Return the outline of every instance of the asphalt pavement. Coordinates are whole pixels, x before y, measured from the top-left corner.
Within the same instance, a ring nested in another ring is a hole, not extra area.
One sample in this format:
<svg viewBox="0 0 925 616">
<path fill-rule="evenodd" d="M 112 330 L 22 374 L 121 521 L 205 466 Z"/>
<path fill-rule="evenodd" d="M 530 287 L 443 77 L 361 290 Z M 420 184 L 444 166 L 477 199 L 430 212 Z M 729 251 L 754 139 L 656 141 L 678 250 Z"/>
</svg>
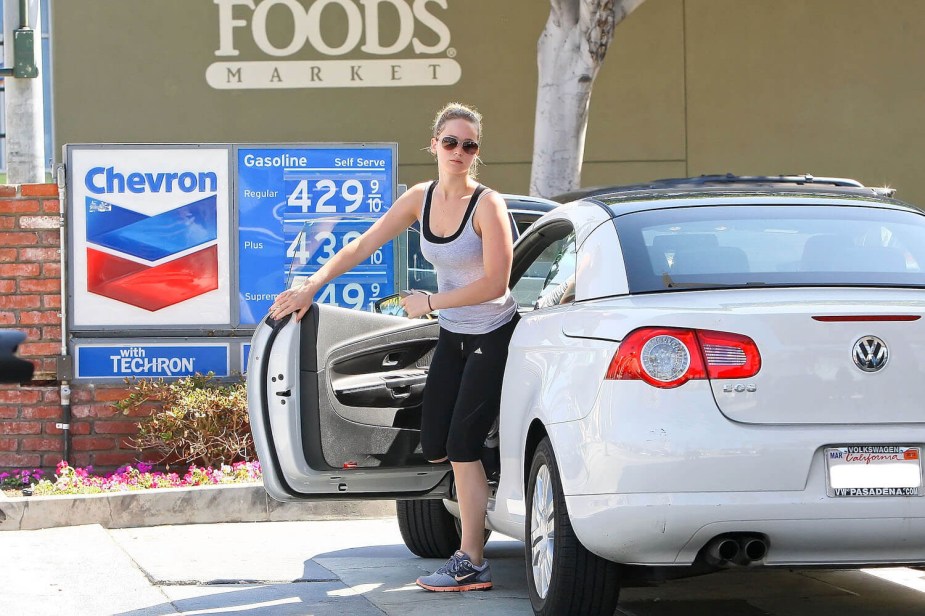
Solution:
<svg viewBox="0 0 925 616">
<path fill-rule="evenodd" d="M 495 534 L 485 549 L 491 562 L 495 587 L 489 592 L 429 593 L 414 586 L 415 577 L 433 571 L 442 561 L 416 558 L 404 547 L 394 517 L 354 520 L 201 524 L 114 529 L 94 525 L 0 532 L 0 613 L 5 616 L 100 615 L 137 616 L 239 614 L 266 616 L 288 615 L 419 616 L 438 614 L 467 615 L 532 615 L 526 591 L 523 544 Z M 656 587 L 624 589 L 617 614 L 629 616 L 920 616 L 925 613 L 925 571 L 898 568 L 867 571 L 761 571 L 737 570 L 667 583 Z"/>
</svg>

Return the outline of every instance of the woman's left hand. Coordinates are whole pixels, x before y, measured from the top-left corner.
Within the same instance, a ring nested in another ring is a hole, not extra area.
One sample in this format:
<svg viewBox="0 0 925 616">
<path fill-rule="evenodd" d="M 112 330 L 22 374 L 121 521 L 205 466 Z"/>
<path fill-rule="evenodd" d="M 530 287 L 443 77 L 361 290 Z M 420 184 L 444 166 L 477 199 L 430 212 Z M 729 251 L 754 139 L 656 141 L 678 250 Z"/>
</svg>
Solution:
<svg viewBox="0 0 925 616">
<path fill-rule="evenodd" d="M 419 318 L 431 312 L 428 302 L 428 294 L 421 292 L 414 292 L 399 300 L 409 318 Z"/>
<path fill-rule="evenodd" d="M 277 296 L 270 308 L 269 313 L 270 317 L 277 320 L 281 319 L 290 313 L 295 313 L 295 318 L 296 322 L 300 321 L 304 316 L 313 303 L 313 298 L 318 290 L 318 285 L 314 283 L 309 279 L 302 283 L 300 286 L 284 291 Z"/>
</svg>

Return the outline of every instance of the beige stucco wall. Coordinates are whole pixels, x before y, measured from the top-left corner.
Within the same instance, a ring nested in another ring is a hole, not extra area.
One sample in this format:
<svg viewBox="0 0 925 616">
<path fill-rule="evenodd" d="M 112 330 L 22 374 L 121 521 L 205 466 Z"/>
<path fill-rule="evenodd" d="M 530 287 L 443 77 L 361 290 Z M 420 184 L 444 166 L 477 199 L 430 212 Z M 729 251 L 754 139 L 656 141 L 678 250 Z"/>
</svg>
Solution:
<svg viewBox="0 0 925 616">
<path fill-rule="evenodd" d="M 904 199 L 925 205 L 925 178 L 917 169 L 925 163 L 921 149 L 925 87 L 921 65 L 925 55 L 925 0 L 883 0 L 875 5 L 859 0 L 649 0 L 617 29 L 616 37 L 593 89 L 583 180 L 586 186 L 704 173 L 804 173 L 851 176 L 870 184 L 893 184 Z M 432 2 L 429 8 L 446 22 L 462 77 L 450 86 L 271 90 L 216 90 L 203 77 L 219 49 L 218 7 L 210 0 L 83 0 L 52 3 L 56 137 L 59 145 L 68 142 L 221 142 L 398 141 L 401 182 L 410 183 L 431 177 L 434 168 L 424 148 L 433 112 L 446 101 L 459 100 L 476 105 L 486 116 L 481 180 L 510 192 L 527 191 L 531 161 L 536 82 L 536 41 L 549 12 L 544 0 L 449 0 L 446 12 Z M 267 60 L 244 27 L 235 32 L 241 60 Z M 284 61 L 324 59 L 308 47 Z M 280 45 L 292 34 L 279 24 L 268 35 Z M 344 37 L 328 19 L 326 37 Z M 383 32 L 398 25 L 383 19 Z M 369 56 L 359 52 L 346 57 L 360 59 Z"/>
<path fill-rule="evenodd" d="M 897 196 L 925 206 L 925 179 L 921 170 L 925 162 L 925 80 L 923 74 L 925 55 L 925 2 L 914 0 L 883 0 L 873 3 L 856 0 L 788 0 L 762 1 L 723 0 L 687 0 L 687 100 L 688 170 L 694 174 L 722 170 L 739 173 L 786 172 L 850 176 L 869 184 L 889 184 L 898 188 Z"/>
</svg>

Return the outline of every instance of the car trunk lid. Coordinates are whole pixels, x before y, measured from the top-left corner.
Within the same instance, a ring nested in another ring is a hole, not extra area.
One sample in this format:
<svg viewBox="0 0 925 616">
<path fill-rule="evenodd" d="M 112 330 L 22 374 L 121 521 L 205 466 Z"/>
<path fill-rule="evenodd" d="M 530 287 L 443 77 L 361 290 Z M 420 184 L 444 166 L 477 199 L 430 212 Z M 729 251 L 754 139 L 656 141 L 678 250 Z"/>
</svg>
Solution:
<svg viewBox="0 0 925 616">
<path fill-rule="evenodd" d="M 731 420 L 752 424 L 869 424 L 925 422 L 925 319 L 925 301 L 920 290 L 847 289 L 773 289 L 730 291 L 684 292 L 628 298 L 620 308 L 582 328 L 575 317 L 565 325 L 567 335 L 620 339 L 635 328 L 646 326 L 683 327 L 731 332 L 748 336 L 756 343 L 761 356 L 761 368 L 754 376 L 744 379 L 714 379 L 710 382 L 718 410 Z"/>
</svg>

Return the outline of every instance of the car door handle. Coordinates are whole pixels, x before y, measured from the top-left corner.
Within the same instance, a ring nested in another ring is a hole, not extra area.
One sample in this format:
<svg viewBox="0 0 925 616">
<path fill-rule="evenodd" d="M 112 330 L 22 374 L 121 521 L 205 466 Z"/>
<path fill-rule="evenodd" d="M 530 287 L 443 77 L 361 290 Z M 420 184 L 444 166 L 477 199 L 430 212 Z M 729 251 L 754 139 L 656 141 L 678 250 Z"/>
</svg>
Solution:
<svg viewBox="0 0 925 616">
<path fill-rule="evenodd" d="M 426 379 L 426 375 L 416 374 L 407 376 L 384 376 L 383 381 L 391 396 L 396 399 L 408 398 L 416 387 L 420 387 Z"/>
<path fill-rule="evenodd" d="M 391 379 L 386 380 L 385 385 L 391 396 L 395 399 L 401 399 L 410 396 L 411 392 L 411 381 L 408 379 L 402 378 L 398 378 L 393 380 Z"/>
<path fill-rule="evenodd" d="M 395 353 L 390 353 L 385 356 L 382 361 L 382 367 L 393 367 L 398 365 L 403 353 L 397 352 Z"/>
<path fill-rule="evenodd" d="M 411 394 L 411 386 L 399 387 L 393 387 L 389 386 L 389 392 L 394 399 L 401 399 L 408 398 Z"/>
</svg>

